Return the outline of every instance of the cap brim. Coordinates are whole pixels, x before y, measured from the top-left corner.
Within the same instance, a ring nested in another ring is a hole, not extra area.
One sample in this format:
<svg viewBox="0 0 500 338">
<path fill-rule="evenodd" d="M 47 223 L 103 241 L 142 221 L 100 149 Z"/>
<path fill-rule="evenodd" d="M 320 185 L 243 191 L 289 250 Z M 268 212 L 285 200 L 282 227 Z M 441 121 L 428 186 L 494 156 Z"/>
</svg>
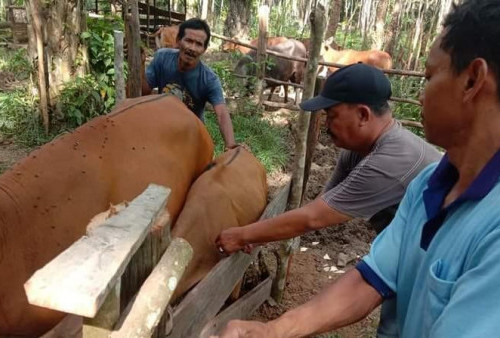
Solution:
<svg viewBox="0 0 500 338">
<path fill-rule="evenodd" d="M 310 112 L 321 110 L 335 105 L 340 103 L 340 101 L 337 101 L 332 99 L 326 98 L 320 95 L 317 96 L 301 103 L 300 104 L 300 108 L 306 111 L 312 111 Z"/>
</svg>

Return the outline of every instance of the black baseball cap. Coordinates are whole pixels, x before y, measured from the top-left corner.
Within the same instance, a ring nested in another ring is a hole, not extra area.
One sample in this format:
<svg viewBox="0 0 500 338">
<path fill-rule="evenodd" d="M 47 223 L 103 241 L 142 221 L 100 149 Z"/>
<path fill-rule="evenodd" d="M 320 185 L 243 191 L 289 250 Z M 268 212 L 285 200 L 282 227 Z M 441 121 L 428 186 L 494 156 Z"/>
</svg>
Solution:
<svg viewBox="0 0 500 338">
<path fill-rule="evenodd" d="M 358 103 L 370 105 L 380 104 L 386 102 L 392 95 L 390 82 L 383 72 L 377 68 L 361 63 L 355 64 L 343 67 L 328 77 L 321 93 L 317 96 L 301 103 L 300 106 L 303 110 L 310 111 L 315 111 L 331 107 L 340 103 Z"/>
</svg>

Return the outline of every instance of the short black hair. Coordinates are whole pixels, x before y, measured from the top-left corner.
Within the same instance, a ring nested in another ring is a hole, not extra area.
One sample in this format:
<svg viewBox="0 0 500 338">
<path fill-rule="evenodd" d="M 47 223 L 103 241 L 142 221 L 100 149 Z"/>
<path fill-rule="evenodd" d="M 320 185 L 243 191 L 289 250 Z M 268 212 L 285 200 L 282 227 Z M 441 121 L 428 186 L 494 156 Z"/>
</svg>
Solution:
<svg viewBox="0 0 500 338">
<path fill-rule="evenodd" d="M 187 29 L 204 30 L 207 36 L 207 38 L 204 44 L 205 49 L 207 49 L 211 36 L 210 28 L 208 24 L 204 20 L 197 18 L 192 18 L 187 20 L 180 24 L 178 33 L 177 38 L 177 40 L 181 40 L 184 37 L 185 33 L 185 29 Z"/>
<path fill-rule="evenodd" d="M 499 41 L 500 37 L 500 1 L 496 0 L 467 0 L 460 5 L 453 4 L 453 8 L 446 18 L 443 24 L 444 28 L 444 33 L 440 47 L 450 55 L 452 70 L 457 74 L 463 71 L 470 63 L 474 58 L 482 58 L 487 62 L 488 66 L 495 74 L 497 81 L 497 94 L 500 99 L 500 45 Z"/>
<path fill-rule="evenodd" d="M 391 110 L 388 101 L 385 101 L 380 103 L 368 105 L 368 106 L 372 111 L 374 115 L 379 116 L 385 115 L 385 114 L 390 112 Z"/>
</svg>

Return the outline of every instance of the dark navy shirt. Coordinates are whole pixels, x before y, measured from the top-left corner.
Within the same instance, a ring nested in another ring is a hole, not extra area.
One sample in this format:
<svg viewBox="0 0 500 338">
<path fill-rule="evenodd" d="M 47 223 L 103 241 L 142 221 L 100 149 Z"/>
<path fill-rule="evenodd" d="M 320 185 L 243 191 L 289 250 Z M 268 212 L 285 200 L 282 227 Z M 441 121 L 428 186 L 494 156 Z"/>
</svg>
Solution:
<svg viewBox="0 0 500 338">
<path fill-rule="evenodd" d="M 167 93 L 171 91 L 177 91 L 181 92 L 183 101 L 186 105 L 192 111 L 203 121 L 204 119 L 204 108 L 207 101 L 214 106 L 225 102 L 220 81 L 216 74 L 206 65 L 200 61 L 194 69 L 184 72 L 179 71 L 178 64 L 179 51 L 176 49 L 164 48 L 156 51 L 153 59 L 146 69 L 147 82 L 151 88 L 158 88 L 158 93 Z"/>
</svg>

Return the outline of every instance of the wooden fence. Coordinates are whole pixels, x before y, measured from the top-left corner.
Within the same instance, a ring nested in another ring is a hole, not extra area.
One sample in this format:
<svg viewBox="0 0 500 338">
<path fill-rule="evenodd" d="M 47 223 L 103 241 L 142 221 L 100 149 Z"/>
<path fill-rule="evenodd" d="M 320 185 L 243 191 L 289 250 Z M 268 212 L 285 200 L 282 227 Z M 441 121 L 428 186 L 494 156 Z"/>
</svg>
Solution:
<svg viewBox="0 0 500 338">
<path fill-rule="evenodd" d="M 150 184 L 147 190 L 116 215 L 89 230 L 87 234 L 37 272 L 26 282 L 25 288 L 30 304 L 85 317 L 83 327 L 83 337 L 207 337 L 218 332 L 229 320 L 237 318 L 247 319 L 270 294 L 272 279 L 268 278 L 240 299 L 218 314 L 234 287 L 242 277 L 247 267 L 258 252 L 258 248 L 250 255 L 240 252 L 220 261 L 212 270 L 174 309 L 172 318 L 166 310 L 171 297 L 192 255 L 192 247 L 181 238 L 170 239 L 170 223 L 164 227 L 165 231 L 158 235 L 151 234 L 151 226 L 159 219 L 166 220 L 164 212 L 170 189 Z M 268 204 L 260 219 L 273 217 L 285 210 L 289 189 L 289 184 Z M 173 324 L 171 331 L 166 332 L 167 320 Z"/>
</svg>

